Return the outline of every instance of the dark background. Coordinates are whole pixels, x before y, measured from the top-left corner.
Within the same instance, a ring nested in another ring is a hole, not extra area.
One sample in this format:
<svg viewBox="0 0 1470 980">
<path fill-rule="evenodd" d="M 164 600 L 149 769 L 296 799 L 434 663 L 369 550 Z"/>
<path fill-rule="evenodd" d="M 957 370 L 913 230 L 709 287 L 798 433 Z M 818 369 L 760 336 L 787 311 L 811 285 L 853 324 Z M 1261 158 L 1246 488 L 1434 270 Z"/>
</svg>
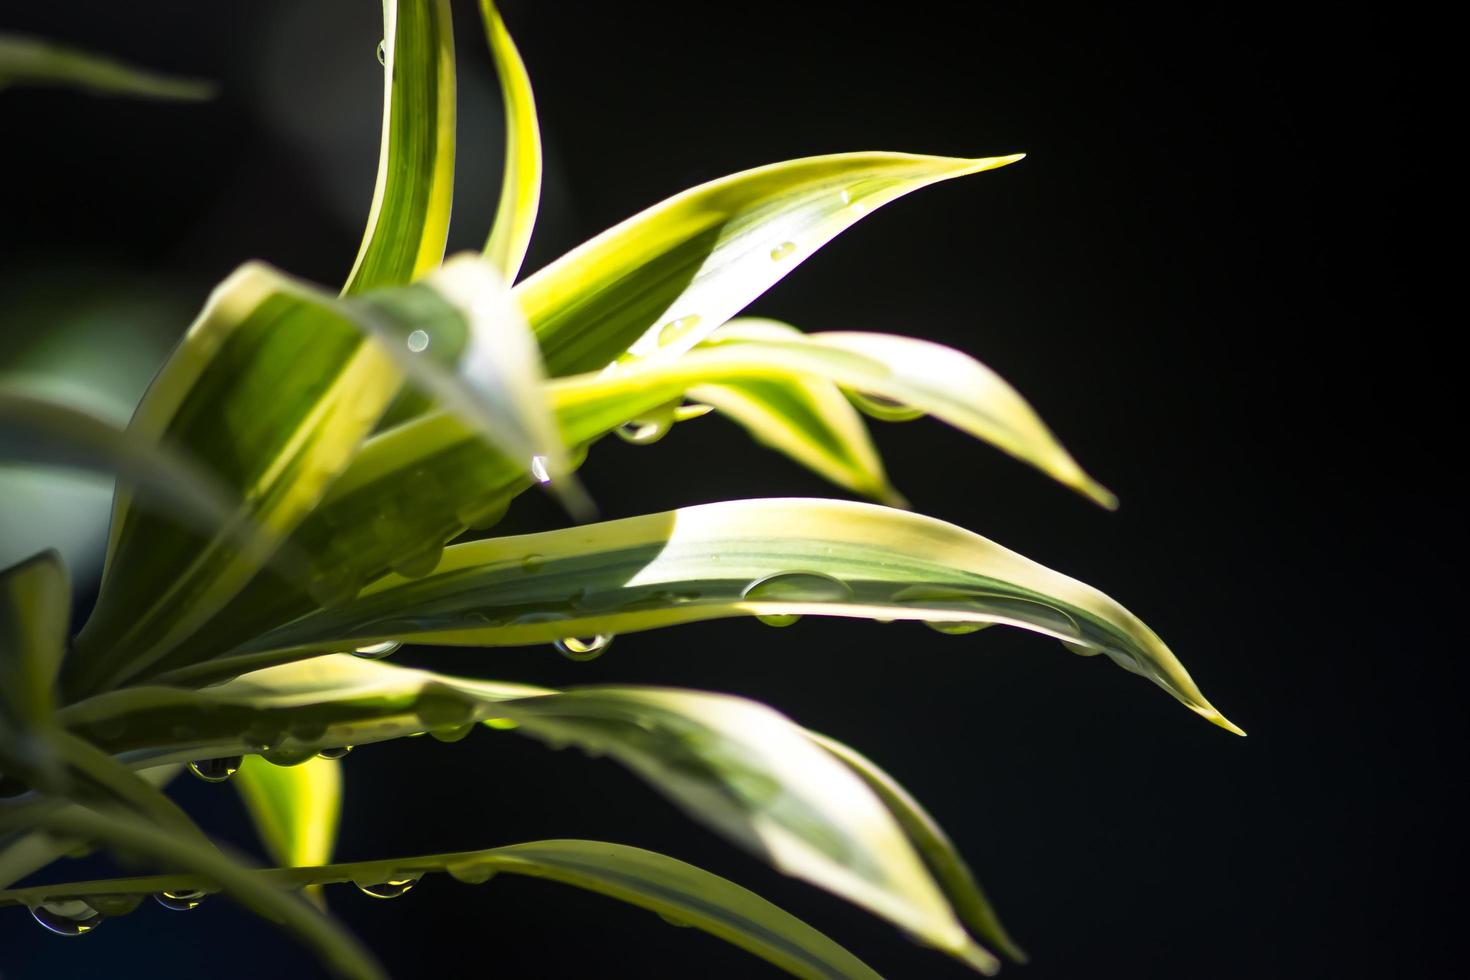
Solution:
<svg viewBox="0 0 1470 980">
<path fill-rule="evenodd" d="M 905 782 L 948 828 L 1034 961 L 1008 977 L 1328 977 L 1430 975 L 1456 936 L 1450 913 L 1463 850 L 1463 602 L 1449 593 L 1463 522 L 1450 500 L 1462 440 L 1450 434 L 1454 355 L 1426 298 L 1432 245 L 1421 233 L 1426 109 L 1412 71 L 1423 26 L 1406 12 L 1358 21 L 1338 9 L 1207 3 L 1162 14 L 1025 3 L 956 5 L 504 3 L 533 76 L 548 149 L 548 186 L 530 269 L 632 212 L 697 182 L 781 158 L 852 149 L 1031 154 L 1021 165 L 918 192 L 849 231 L 754 305 L 809 329 L 892 329 L 970 350 L 1015 384 L 1124 506 L 1112 515 L 932 421 L 876 430 L 892 474 L 919 510 L 963 524 L 1118 596 L 1169 640 L 1214 702 L 1252 734 L 1242 741 L 1203 723 L 1141 680 L 1022 632 L 947 638 L 915 626 L 807 621 L 784 631 L 735 620 L 625 638 L 596 663 L 569 664 L 545 650 L 405 652 L 405 659 L 450 670 L 553 684 L 620 681 L 683 685 L 754 696 L 862 749 Z M 156 325 L 167 342 L 215 282 L 248 257 L 333 285 L 349 270 L 372 191 L 380 100 L 375 1 L 5 5 L 0 28 L 35 31 L 223 84 L 218 102 L 181 107 L 30 90 L 0 93 L 0 290 L 90 282 L 186 297 L 184 316 Z M 694 824 L 618 766 L 484 731 L 455 746 L 419 739 L 361 750 L 349 759 L 345 860 L 579 835 L 653 847 L 727 875 L 813 922 L 889 976 L 962 977 L 965 970 L 818 890 L 783 878 Z M 480 889 L 434 879 L 392 904 L 338 890 L 332 904 L 400 976 L 451 975 L 757 976 L 773 971 L 736 949 L 592 894 L 505 876 Z M 71 942 L 42 933 L 23 913 L 0 914 L 0 970 L 7 980 L 92 975 L 315 976 L 315 966 L 269 928 L 217 900 L 184 919 L 152 906 Z M 715 418 L 681 427 L 655 448 L 601 444 L 583 472 L 607 517 L 721 498 L 835 492 Z M 501 120 L 472 4 L 459 4 L 462 154 L 451 247 L 475 247 L 494 209 Z M 231 790 L 183 780 L 177 795 L 223 836 L 250 841 Z M 548 526 L 564 520 L 548 501 L 524 497 L 506 527 Z M 7 344 L 33 343 L 47 324 L 10 318 Z"/>
</svg>

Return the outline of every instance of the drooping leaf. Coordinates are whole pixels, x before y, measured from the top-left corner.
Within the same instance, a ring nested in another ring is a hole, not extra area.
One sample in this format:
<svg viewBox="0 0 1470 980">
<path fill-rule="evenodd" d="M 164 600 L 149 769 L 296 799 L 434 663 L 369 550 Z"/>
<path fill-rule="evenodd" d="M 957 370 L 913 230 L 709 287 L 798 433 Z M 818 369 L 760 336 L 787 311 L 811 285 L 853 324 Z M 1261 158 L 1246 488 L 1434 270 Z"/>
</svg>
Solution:
<svg viewBox="0 0 1470 980">
<path fill-rule="evenodd" d="M 122 96 L 163 100 L 196 101 L 212 98 L 216 87 L 208 81 L 176 77 L 129 65 L 105 55 L 84 51 L 41 38 L 0 33 L 0 91 L 8 85 L 22 85 L 76 88 L 97 95 Z"/>
<path fill-rule="evenodd" d="M 175 873 L 163 881 L 181 880 L 207 882 L 211 891 L 225 891 L 250 910 L 281 925 L 314 951 L 334 974 L 353 980 L 377 980 L 387 975 L 350 934 L 279 883 L 232 858 L 192 840 L 161 830 L 142 820 L 119 811 L 98 812 L 80 808 L 0 810 L 0 830 L 22 829 L 39 830 L 67 838 L 95 842 L 161 864 Z M 0 905 L 37 906 L 46 901 L 96 901 L 117 895 L 124 911 L 150 892 L 140 889 L 117 890 L 102 882 L 0 891 Z M 156 891 L 173 890 L 166 883 Z"/>
<path fill-rule="evenodd" d="M 883 152 L 861 152 L 798 159 L 745 171 L 692 188 L 636 215 L 578 247 L 525 280 L 516 292 L 541 342 L 548 369 L 555 375 L 600 369 L 627 350 L 638 356 L 677 356 L 749 304 L 827 242 L 878 207 L 931 183 L 1001 167 L 1021 159 L 1019 155 L 974 160 Z"/>
<path fill-rule="evenodd" d="M 343 294 L 357 294 L 373 288 L 405 284 L 437 267 L 443 259 L 451 204 L 455 148 L 455 70 L 452 27 L 448 0 L 386 0 L 384 7 L 384 101 L 382 137 L 377 180 L 364 238 Z"/>
<path fill-rule="evenodd" d="M 507 283 L 515 282 L 528 248 L 539 205 L 542 167 L 540 133 L 530 81 L 523 62 L 492 0 L 481 0 L 481 10 L 490 49 L 493 54 L 502 95 L 505 124 L 505 151 L 501 193 L 492 229 L 485 248 L 485 257 L 493 263 Z"/>
<path fill-rule="evenodd" d="M 1169 648 L 1139 619 L 1102 593 L 957 526 L 926 517 L 869 504 L 815 499 L 775 498 L 720 503 L 564 530 L 471 542 L 449 548 L 434 573 L 412 580 L 392 575 L 369 586 L 353 601 L 303 617 L 239 648 L 240 656 L 288 649 L 343 649 L 394 638 L 424 643 L 494 646 L 550 642 L 562 637 L 614 634 L 740 614 L 773 617 L 828 615 L 880 619 L 916 619 L 952 625 L 998 623 L 1021 627 L 1064 641 L 1077 653 L 1104 653 L 1122 667 L 1152 680 L 1198 714 L 1232 731 L 1239 731 L 1211 706 Z"/>
<path fill-rule="evenodd" d="M 588 514 L 592 506 L 570 472 L 561 438 L 543 389 L 544 377 L 539 350 L 514 298 L 490 262 L 477 256 L 461 254 L 430 275 L 421 285 L 377 292 L 351 304 L 362 322 L 384 339 L 407 376 L 502 454 L 522 461 L 520 470 L 534 472 L 577 513 Z"/>
<path fill-rule="evenodd" d="M 944 832 L 923 807 L 891 776 L 854 749 L 833 739 L 808 731 L 807 736 L 849 766 L 882 801 L 904 830 L 944 892 L 957 916 L 974 935 L 1016 962 L 1026 962 L 1027 956 L 1009 936 L 968 866 Z"/>
<path fill-rule="evenodd" d="M 259 881 L 281 889 L 306 885 L 353 882 L 370 886 L 387 880 L 405 880 L 436 872 L 448 873 L 464 883 L 479 884 L 500 873 L 538 877 L 589 890 L 653 911 L 672 923 L 698 928 L 763 958 L 795 976 L 815 980 L 876 980 L 877 974 L 828 937 L 751 892 L 727 880 L 667 856 L 625 845 L 583 840 L 547 840 L 485 850 L 306 868 L 279 869 L 252 873 Z M 96 896 L 129 895 L 156 891 L 213 890 L 221 884 L 207 874 L 181 874 L 77 883 L 0 892 L 0 907 L 80 894 Z"/>
<path fill-rule="evenodd" d="M 572 744 L 622 762 L 702 821 L 785 872 L 825 888 L 896 923 L 935 946 L 987 971 L 995 962 L 966 936 L 904 827 L 887 803 L 841 760 L 813 742 L 803 729 L 769 708 L 744 699 L 700 692 L 651 688 L 588 688 L 557 692 L 450 677 L 339 656 L 259 671 L 197 693 L 170 688 L 137 688 L 106 694 L 66 712 L 67 724 L 108 741 L 109 749 L 154 762 L 201 750 L 173 733 L 180 727 L 215 752 L 247 751 L 250 744 L 269 739 L 274 751 L 297 757 L 333 743 L 373 741 L 425 731 L 452 730 L 490 719 L 557 746 Z M 318 735 L 310 740 L 295 733 L 305 728 Z"/>
<path fill-rule="evenodd" d="M 786 455 L 842 487 L 894 506 L 906 506 L 904 499 L 892 486 L 861 417 L 836 386 L 822 379 L 794 375 L 787 379 L 745 379 L 688 388 L 687 395 L 739 423 L 754 439 Z"/>
</svg>

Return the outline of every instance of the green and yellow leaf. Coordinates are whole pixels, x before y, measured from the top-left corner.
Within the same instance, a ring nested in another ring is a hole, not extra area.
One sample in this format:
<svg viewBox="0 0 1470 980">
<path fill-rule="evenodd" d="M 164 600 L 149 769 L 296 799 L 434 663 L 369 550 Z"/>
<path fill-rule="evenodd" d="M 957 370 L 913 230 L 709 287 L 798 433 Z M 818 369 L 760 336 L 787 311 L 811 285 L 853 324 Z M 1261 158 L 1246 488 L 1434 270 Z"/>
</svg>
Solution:
<svg viewBox="0 0 1470 980">
<path fill-rule="evenodd" d="M 9 85 L 22 85 L 77 88 L 92 94 L 163 100 L 194 101 L 209 99 L 215 94 L 215 86 L 207 81 L 171 76 L 127 64 L 110 57 L 78 49 L 40 38 L 10 34 L 0 34 L 0 90 Z"/>
</svg>

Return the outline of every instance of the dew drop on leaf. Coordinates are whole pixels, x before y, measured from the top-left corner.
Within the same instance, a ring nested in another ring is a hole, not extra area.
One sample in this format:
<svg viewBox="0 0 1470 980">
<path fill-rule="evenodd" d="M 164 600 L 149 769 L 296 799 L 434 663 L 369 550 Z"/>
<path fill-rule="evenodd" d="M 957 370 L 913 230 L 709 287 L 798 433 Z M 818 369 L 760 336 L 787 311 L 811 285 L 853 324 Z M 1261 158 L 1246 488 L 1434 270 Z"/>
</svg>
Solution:
<svg viewBox="0 0 1470 980">
<path fill-rule="evenodd" d="M 106 917 L 82 899 L 54 899 L 40 902 L 29 909 L 37 922 L 53 933 L 67 937 L 84 935 L 92 931 Z"/>
<path fill-rule="evenodd" d="M 926 621 L 925 625 L 937 632 L 948 635 L 964 635 L 976 632 L 995 624 L 990 623 L 959 621 L 949 621 Z"/>
<path fill-rule="evenodd" d="M 420 329 L 415 329 L 408 334 L 406 340 L 406 345 L 409 351 L 415 353 L 419 353 L 424 351 L 430 346 L 430 336 L 427 331 Z"/>
<path fill-rule="evenodd" d="M 700 324 L 702 317 L 692 314 L 667 321 L 660 329 L 657 339 L 660 346 L 671 345 L 679 340 Z"/>
<path fill-rule="evenodd" d="M 771 259 L 778 261 L 786 258 L 793 254 L 796 250 L 796 246 L 794 242 L 786 241 L 776 246 L 771 250 L 770 255 Z"/>
<path fill-rule="evenodd" d="M 415 886 L 419 880 L 419 874 L 393 878 L 379 882 L 367 884 L 356 882 L 358 889 L 370 897 L 384 899 L 390 899 L 399 897 L 405 894 Z"/>
<path fill-rule="evenodd" d="M 382 65 L 386 66 L 386 40 L 379 40 L 376 50 L 376 55 L 378 62 Z"/>
<path fill-rule="evenodd" d="M 495 868 L 489 864 L 481 862 L 464 862 L 466 863 L 451 864 L 445 869 L 453 878 L 461 883 L 478 885 L 490 881 L 497 873 Z"/>
<path fill-rule="evenodd" d="M 183 890 L 179 891 L 167 891 L 156 893 L 152 896 L 156 902 L 165 908 L 177 911 L 187 911 L 196 908 L 203 903 L 206 893 L 199 890 Z"/>
<path fill-rule="evenodd" d="M 520 566 L 523 571 L 529 573 L 534 573 L 539 571 L 543 566 L 545 561 L 544 556 L 533 553 L 523 557 L 520 562 Z"/>
<path fill-rule="evenodd" d="M 464 740 L 474 729 L 475 725 L 471 722 L 463 725 L 445 728 L 432 729 L 429 733 L 434 739 L 442 743 L 450 744 Z"/>
<path fill-rule="evenodd" d="M 354 747 L 350 745 L 344 745 L 321 750 L 317 755 L 321 758 L 329 760 L 339 760 L 345 757 L 352 752 Z"/>
<path fill-rule="evenodd" d="M 385 658 L 400 649 L 402 645 L 399 641 L 389 640 L 357 648 L 353 651 L 354 655 L 364 659 L 375 660 Z"/>
<path fill-rule="evenodd" d="M 188 765 L 189 770 L 197 777 L 207 782 L 216 783 L 224 782 L 237 772 L 242 762 L 242 756 L 232 756 L 209 759 L 191 761 Z"/>
<path fill-rule="evenodd" d="M 590 637 L 564 637 L 554 641 L 554 647 L 564 656 L 572 660 L 582 662 L 593 660 L 602 655 L 614 639 L 611 634 L 597 634 Z"/>
<path fill-rule="evenodd" d="M 801 615 L 788 614 L 783 615 L 756 615 L 757 621 L 765 625 L 773 627 L 785 627 L 793 625 L 801 619 Z"/>
<path fill-rule="evenodd" d="M 614 431 L 621 440 L 633 445 L 650 445 L 662 439 L 672 428 L 673 422 L 672 418 L 637 419 L 620 426 Z"/>
<path fill-rule="evenodd" d="M 551 478 L 547 469 L 547 457 L 540 455 L 534 455 L 531 460 L 530 467 L 531 474 L 540 483 L 545 484 L 551 482 Z"/>
</svg>

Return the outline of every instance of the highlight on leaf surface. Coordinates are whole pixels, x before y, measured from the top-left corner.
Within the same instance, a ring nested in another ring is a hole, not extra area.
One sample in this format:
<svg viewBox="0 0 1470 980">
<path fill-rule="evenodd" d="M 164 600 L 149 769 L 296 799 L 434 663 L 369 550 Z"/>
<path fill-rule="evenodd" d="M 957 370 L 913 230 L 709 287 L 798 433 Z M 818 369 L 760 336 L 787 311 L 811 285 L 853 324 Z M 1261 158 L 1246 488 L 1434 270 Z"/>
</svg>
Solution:
<svg viewBox="0 0 1470 980">
<path fill-rule="evenodd" d="M 562 637 L 613 634 L 738 615 L 781 617 L 812 615 L 919 620 L 942 625 L 1005 623 L 1061 640 L 1080 652 L 1105 653 L 1119 666 L 1152 680 L 1198 714 L 1228 730 L 1239 731 L 1211 706 L 1169 648 L 1134 615 L 1102 593 L 953 524 L 880 506 L 832 500 L 771 498 L 720 503 L 558 531 L 483 540 L 450 547 L 433 572 L 417 579 L 386 576 L 343 605 L 303 617 L 239 648 L 239 655 L 334 649 L 391 639 L 454 645 L 501 646 L 553 641 Z"/>
</svg>

